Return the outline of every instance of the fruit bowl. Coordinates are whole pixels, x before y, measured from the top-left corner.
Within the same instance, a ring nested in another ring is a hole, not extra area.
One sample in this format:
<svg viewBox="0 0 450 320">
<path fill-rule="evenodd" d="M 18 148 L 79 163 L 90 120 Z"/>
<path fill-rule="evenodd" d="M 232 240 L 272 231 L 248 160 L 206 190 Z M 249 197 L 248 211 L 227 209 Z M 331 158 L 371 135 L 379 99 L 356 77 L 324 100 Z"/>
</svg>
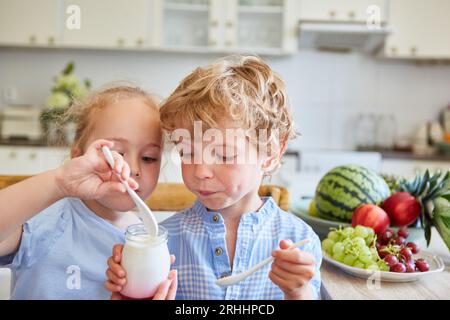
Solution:
<svg viewBox="0 0 450 320">
<path fill-rule="evenodd" d="M 444 263 L 442 258 L 431 253 L 423 250 L 413 256 L 417 259 L 422 258 L 427 260 L 430 266 L 429 271 L 424 272 L 402 273 L 383 271 L 375 271 L 353 267 L 337 261 L 331 258 L 328 253 L 322 250 L 323 258 L 325 261 L 337 267 L 348 274 L 360 278 L 366 279 L 370 278 L 373 280 L 378 280 L 386 282 L 409 282 L 416 281 L 432 274 L 440 272 L 444 270 Z"/>
<path fill-rule="evenodd" d="M 308 209 L 311 199 L 302 199 L 294 202 L 291 206 L 290 211 L 295 215 L 300 218 L 313 228 L 321 240 L 325 239 L 331 228 L 339 229 L 339 226 L 346 227 L 350 227 L 351 223 L 340 222 L 327 220 L 321 218 L 317 216 L 312 216 L 308 213 Z M 408 227 L 409 234 L 409 238 L 411 241 L 418 242 L 424 239 L 424 231 L 422 228 L 418 228 Z M 389 227 L 395 231 L 399 228 L 394 227 Z"/>
</svg>

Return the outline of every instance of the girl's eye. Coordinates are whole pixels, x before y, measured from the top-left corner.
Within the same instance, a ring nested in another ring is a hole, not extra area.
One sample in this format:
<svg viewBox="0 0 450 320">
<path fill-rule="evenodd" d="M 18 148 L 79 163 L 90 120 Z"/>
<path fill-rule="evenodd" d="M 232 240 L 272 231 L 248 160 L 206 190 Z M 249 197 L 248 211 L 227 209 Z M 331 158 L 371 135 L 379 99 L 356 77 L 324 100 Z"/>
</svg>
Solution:
<svg viewBox="0 0 450 320">
<path fill-rule="evenodd" d="M 149 163 L 153 163 L 154 162 L 158 160 L 156 158 L 148 157 L 142 157 L 142 161 Z"/>
<path fill-rule="evenodd" d="M 192 154 L 191 153 L 187 153 L 182 151 L 180 151 L 180 157 L 183 158 L 185 157 L 188 158 L 192 157 Z"/>
<path fill-rule="evenodd" d="M 190 153 L 186 153 L 181 151 L 180 154 L 181 161 L 188 164 L 191 164 L 193 160 L 193 155 Z"/>
</svg>

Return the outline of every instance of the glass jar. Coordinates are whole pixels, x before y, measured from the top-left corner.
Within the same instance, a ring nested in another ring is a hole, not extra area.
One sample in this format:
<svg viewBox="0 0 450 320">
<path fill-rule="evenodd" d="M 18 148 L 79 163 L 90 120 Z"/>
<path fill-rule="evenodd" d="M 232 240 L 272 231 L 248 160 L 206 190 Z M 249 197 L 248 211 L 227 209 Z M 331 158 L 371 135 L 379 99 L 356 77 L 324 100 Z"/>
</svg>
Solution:
<svg viewBox="0 0 450 320">
<path fill-rule="evenodd" d="M 376 135 L 375 139 L 376 143 L 376 148 L 384 150 L 389 150 L 394 149 L 396 138 L 396 130 L 397 126 L 395 116 L 391 114 L 382 114 L 378 116 L 376 124 Z"/>
<path fill-rule="evenodd" d="M 362 150 L 370 150 L 374 148 L 375 144 L 375 129 L 376 123 L 374 114 L 359 114 L 356 121 L 354 128 L 354 133 L 357 149 Z"/>
<path fill-rule="evenodd" d="M 151 299 L 155 295 L 160 284 L 167 279 L 170 269 L 170 256 L 167 244 L 167 230 L 159 225 L 158 231 L 158 235 L 155 239 L 149 236 L 143 224 L 128 226 L 126 233 L 126 241 L 123 249 L 121 266 L 126 270 L 126 284 L 121 292 L 124 297 L 135 299 Z"/>
</svg>

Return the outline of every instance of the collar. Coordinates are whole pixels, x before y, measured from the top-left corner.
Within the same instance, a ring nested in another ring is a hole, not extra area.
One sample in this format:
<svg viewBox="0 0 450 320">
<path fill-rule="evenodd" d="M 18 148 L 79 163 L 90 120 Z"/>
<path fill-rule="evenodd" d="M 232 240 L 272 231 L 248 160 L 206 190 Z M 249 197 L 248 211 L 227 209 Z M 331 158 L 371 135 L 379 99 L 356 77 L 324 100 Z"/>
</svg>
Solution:
<svg viewBox="0 0 450 320">
<path fill-rule="evenodd" d="M 277 208 L 277 206 L 272 197 L 261 197 L 263 204 L 259 210 L 255 212 L 247 212 L 242 214 L 240 222 L 244 221 L 249 222 L 255 225 L 262 223 L 267 220 L 270 216 Z M 210 211 L 197 199 L 193 206 L 194 211 L 205 223 L 210 224 L 216 224 L 219 222 L 223 223 L 224 221 L 223 217 L 220 211 Z"/>
</svg>

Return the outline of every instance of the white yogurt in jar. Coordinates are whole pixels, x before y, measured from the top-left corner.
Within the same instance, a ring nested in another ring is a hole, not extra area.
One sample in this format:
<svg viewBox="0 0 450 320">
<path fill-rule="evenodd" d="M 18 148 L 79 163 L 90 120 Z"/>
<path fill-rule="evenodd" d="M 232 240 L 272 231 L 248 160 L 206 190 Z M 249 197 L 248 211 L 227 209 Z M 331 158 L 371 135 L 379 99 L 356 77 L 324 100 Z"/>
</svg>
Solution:
<svg viewBox="0 0 450 320">
<path fill-rule="evenodd" d="M 126 284 L 121 292 L 124 296 L 135 299 L 147 299 L 153 297 L 161 283 L 167 279 L 170 269 L 170 255 L 167 244 L 167 231 L 163 227 L 159 227 L 158 236 L 154 238 L 148 234 L 143 224 L 129 226 L 126 233 L 126 240 L 123 251 L 121 264 L 126 272 Z"/>
</svg>

